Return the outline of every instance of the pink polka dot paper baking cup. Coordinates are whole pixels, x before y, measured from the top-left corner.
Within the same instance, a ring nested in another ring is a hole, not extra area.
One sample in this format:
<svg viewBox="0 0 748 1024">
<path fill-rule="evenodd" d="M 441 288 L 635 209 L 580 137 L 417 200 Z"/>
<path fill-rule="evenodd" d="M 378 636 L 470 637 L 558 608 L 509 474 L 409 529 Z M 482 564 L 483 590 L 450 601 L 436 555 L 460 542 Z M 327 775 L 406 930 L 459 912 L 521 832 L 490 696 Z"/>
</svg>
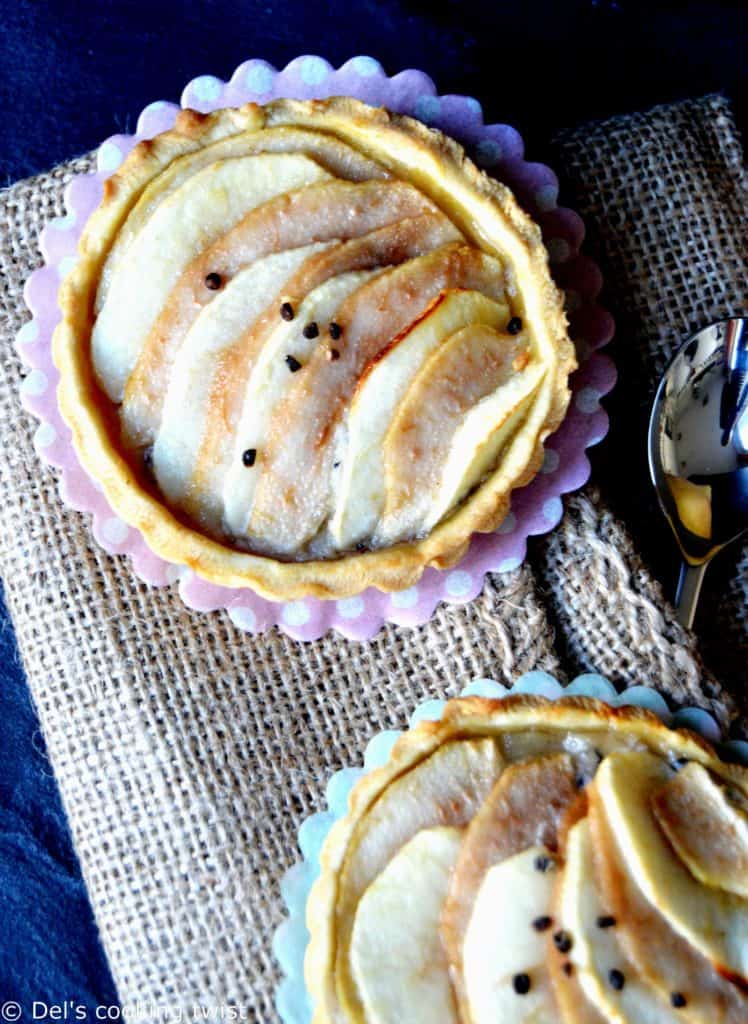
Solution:
<svg viewBox="0 0 748 1024">
<path fill-rule="evenodd" d="M 346 95 L 416 117 L 458 139 L 481 167 L 508 184 L 541 226 L 557 282 L 565 289 L 572 333 L 581 366 L 572 378 L 573 398 L 563 425 L 547 442 L 543 469 L 530 485 L 514 493 L 509 516 L 495 534 L 475 536 L 463 561 L 449 572 L 427 569 L 418 584 L 407 590 L 386 595 L 374 589 L 337 602 L 309 599 L 278 603 L 261 598 L 251 590 L 215 586 L 183 566 L 167 563 L 150 550 L 141 534 L 114 514 L 96 482 L 82 470 L 57 404 L 58 373 L 52 361 L 51 337 L 59 318 L 57 288 L 76 260 L 77 244 L 88 217 L 101 200 L 103 181 L 113 173 L 136 143 L 171 128 L 180 107 L 170 102 L 153 102 L 142 111 L 134 135 L 113 135 L 99 147 L 96 172 L 74 178 L 65 191 L 67 214 L 48 223 L 40 241 L 45 264 L 28 279 L 24 298 L 34 317 L 18 333 L 16 346 L 30 370 L 20 387 L 23 405 L 41 421 L 34 440 L 40 457 L 61 471 L 60 494 L 73 509 L 92 514 L 95 539 L 110 553 L 130 556 L 134 573 L 153 586 L 177 584 L 183 602 L 200 611 L 226 610 L 236 627 L 255 633 L 275 624 L 297 640 L 315 640 L 332 628 L 357 641 L 372 637 L 386 621 L 414 627 L 428 620 L 439 602 L 468 602 L 480 593 L 486 572 L 508 572 L 523 563 L 528 536 L 552 530 L 562 515 L 561 495 L 582 486 L 590 473 L 585 450 L 605 437 L 609 422 L 599 400 L 613 387 L 616 372 L 610 359 L 598 350 L 612 338 L 613 318 L 595 302 L 603 281 L 597 266 L 579 252 L 585 232 L 578 215 L 557 205 L 558 181 L 549 167 L 525 161 L 522 137 L 510 125 L 484 124 L 480 103 L 471 97 L 437 94 L 433 81 L 421 71 L 407 70 L 389 78 L 375 59 L 359 55 L 336 70 L 318 56 L 301 56 L 279 71 L 260 59 L 241 64 L 227 82 L 206 74 L 192 80 L 183 91 L 181 104 L 203 112 L 253 101 L 263 103 L 279 97 L 312 98 Z"/>
</svg>

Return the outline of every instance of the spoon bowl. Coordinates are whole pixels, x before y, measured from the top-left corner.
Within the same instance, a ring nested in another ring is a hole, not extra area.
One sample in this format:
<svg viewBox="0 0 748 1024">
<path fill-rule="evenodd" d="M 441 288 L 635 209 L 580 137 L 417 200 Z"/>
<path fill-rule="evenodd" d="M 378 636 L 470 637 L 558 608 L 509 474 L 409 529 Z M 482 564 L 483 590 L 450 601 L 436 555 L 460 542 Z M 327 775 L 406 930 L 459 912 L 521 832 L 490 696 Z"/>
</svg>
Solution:
<svg viewBox="0 0 748 1024">
<path fill-rule="evenodd" d="M 748 529 L 748 318 L 736 317 L 713 323 L 690 337 L 678 351 L 660 382 L 651 414 L 648 440 L 650 473 L 662 508 L 669 522 L 684 559 L 675 602 L 680 621 L 691 627 L 706 566 L 716 553 Z"/>
</svg>

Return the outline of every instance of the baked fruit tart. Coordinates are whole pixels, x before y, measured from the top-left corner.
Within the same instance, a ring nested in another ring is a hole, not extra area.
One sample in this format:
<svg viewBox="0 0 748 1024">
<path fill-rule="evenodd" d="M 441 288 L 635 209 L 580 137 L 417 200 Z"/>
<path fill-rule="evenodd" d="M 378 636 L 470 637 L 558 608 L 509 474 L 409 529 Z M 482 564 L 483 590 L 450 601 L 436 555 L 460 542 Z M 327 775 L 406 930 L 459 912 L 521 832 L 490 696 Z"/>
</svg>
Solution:
<svg viewBox="0 0 748 1024">
<path fill-rule="evenodd" d="M 364 777 L 352 791 L 348 814 L 331 831 L 321 854 L 322 869 L 306 908 L 311 937 L 305 964 L 307 984 L 315 1002 L 314 1024 L 557 1024 L 705 1022 L 748 1022 L 748 769 L 723 763 L 703 740 L 689 732 L 668 730 L 653 714 L 637 708 L 614 709 L 592 699 L 515 696 L 500 700 L 469 698 L 449 702 L 442 722 L 419 725 L 398 740 L 388 764 Z"/>
<path fill-rule="evenodd" d="M 565 415 L 574 360 L 559 292 L 551 279 L 539 229 L 518 205 L 509 190 L 476 169 L 456 143 L 417 122 L 348 98 L 306 102 L 285 100 L 204 114 L 181 111 L 174 129 L 138 145 L 105 186 L 103 202 L 85 227 L 77 265 L 61 291 L 62 318 L 53 347 L 61 374 L 60 403 L 81 460 L 123 520 L 139 529 L 157 555 L 188 565 L 216 584 L 251 587 L 272 598 L 349 595 L 372 585 L 388 591 L 412 585 L 427 565 L 450 566 L 465 552 L 473 531 L 493 531 L 507 514 L 511 490 L 528 482 L 541 464 L 543 440 Z"/>
</svg>

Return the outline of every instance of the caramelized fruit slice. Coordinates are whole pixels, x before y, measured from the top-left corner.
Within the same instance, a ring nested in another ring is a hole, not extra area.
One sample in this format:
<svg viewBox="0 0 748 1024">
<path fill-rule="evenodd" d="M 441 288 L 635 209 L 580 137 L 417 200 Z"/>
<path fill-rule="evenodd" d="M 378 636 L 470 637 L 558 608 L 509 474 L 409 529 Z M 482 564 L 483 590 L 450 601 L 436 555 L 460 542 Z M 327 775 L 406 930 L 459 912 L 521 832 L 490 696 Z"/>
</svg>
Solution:
<svg viewBox="0 0 748 1024">
<path fill-rule="evenodd" d="M 553 871 L 538 871 L 538 860 L 548 857 L 550 850 L 538 844 L 516 854 L 490 868 L 484 877 L 476 898 L 465 936 L 463 956 L 463 977 L 467 1013 L 462 1016 L 474 1024 L 556 1024 L 558 1017 L 547 967 L 545 932 L 533 924 L 547 918 L 550 910 L 553 885 Z"/>
<path fill-rule="evenodd" d="M 239 421 L 234 458 L 223 484 L 224 514 L 227 530 L 238 536 L 246 535 L 257 483 L 263 467 L 263 457 L 268 427 L 273 411 L 293 386 L 293 373 L 301 372 L 317 348 L 328 344 L 326 328 L 341 303 L 351 294 L 372 278 L 376 271 L 357 271 L 336 276 L 309 293 L 297 307 L 295 319 L 289 323 L 281 322 L 263 345 L 249 379 L 243 402 L 243 412 Z M 249 446 L 260 454 L 256 473 L 247 473 L 241 462 L 241 451 Z M 314 323 L 319 333 L 309 336 L 304 327 Z"/>
<path fill-rule="evenodd" d="M 455 740 L 442 745 L 432 754 L 389 784 L 358 823 L 348 843 L 347 854 L 340 873 L 335 910 L 335 931 L 336 935 L 335 972 L 338 1002 L 351 1020 L 360 1019 L 360 1001 L 350 968 L 350 944 L 353 921 L 361 896 L 401 848 L 419 831 L 441 825 L 462 828 L 472 819 L 502 769 L 502 762 L 496 743 L 491 739 Z"/>
<path fill-rule="evenodd" d="M 463 949 L 466 933 L 478 892 L 488 871 L 495 865 L 532 846 L 542 845 L 552 850 L 557 848 L 559 826 L 568 808 L 577 798 L 574 764 L 567 754 L 557 754 L 524 763 L 509 765 L 501 775 L 468 827 L 442 915 L 441 930 L 458 998 L 465 1015 L 468 1011 L 463 978 Z M 548 871 L 556 867 L 553 858 L 547 858 Z"/>
<path fill-rule="evenodd" d="M 685 938 L 723 973 L 745 980 L 748 973 L 748 903 L 732 894 L 702 885 L 694 878 L 675 853 L 657 824 L 650 805 L 651 794 L 667 782 L 672 773 L 661 759 L 647 753 L 617 752 L 602 761 L 595 780 L 595 786 L 604 815 L 634 881 L 651 905 L 661 912 L 675 930 Z"/>
<path fill-rule="evenodd" d="M 472 324 L 500 325 L 506 322 L 508 310 L 505 304 L 494 301 L 476 291 L 455 290 L 442 293 L 427 310 L 424 316 L 394 340 L 376 360 L 366 368 L 357 386 L 348 415 L 348 436 L 335 501 L 336 508 L 331 524 L 331 532 L 337 546 L 344 550 L 372 534 L 384 507 L 385 491 L 385 437 L 389 436 L 390 424 L 398 415 L 413 378 L 435 350 L 443 348 L 448 338 L 462 328 Z M 421 412 L 428 417 L 430 409 L 424 408 Z"/>
<path fill-rule="evenodd" d="M 634 879 L 631 868 L 606 819 L 595 784 L 588 788 L 595 872 L 602 900 L 607 912 L 615 916 L 617 933 L 623 949 L 639 973 L 658 989 L 665 1000 L 676 994 L 686 1004 L 680 1011 L 684 1019 L 699 1024 L 744 1024 L 748 1018 L 748 1001 L 738 987 L 721 976 L 710 962 L 673 928 L 661 912 L 648 902 Z"/>
<path fill-rule="evenodd" d="M 243 271 L 202 311 L 182 344 L 180 355 L 173 369 L 166 394 L 153 408 L 146 405 L 145 393 L 140 396 L 134 410 L 128 403 L 123 410 L 124 427 L 130 443 L 143 442 L 149 433 L 141 434 L 144 422 L 152 417 L 160 421 L 153 450 L 153 466 L 159 486 L 169 501 L 178 507 L 189 505 L 196 518 L 205 525 L 220 525 L 223 510 L 219 500 L 222 475 L 215 476 L 213 465 L 204 465 L 204 481 L 195 488 L 192 483 L 201 449 L 206 422 L 211 413 L 212 382 L 228 339 L 233 339 L 265 310 L 268 295 L 273 293 L 279 282 L 289 278 L 322 247 L 317 244 L 270 255 L 257 261 Z M 214 487 L 212 493 L 206 485 L 209 481 Z"/>
<path fill-rule="evenodd" d="M 582 819 L 570 829 L 567 839 L 565 864 L 554 899 L 555 925 L 569 936 L 571 947 L 566 955 L 587 998 L 605 1019 L 626 1024 L 671 1024 L 683 1019 L 660 992 L 633 970 L 618 939 L 616 918 L 611 915 L 597 889 L 593 872 L 592 845 L 588 819 Z M 552 941 L 549 945 L 549 957 L 560 956 Z"/>
<path fill-rule="evenodd" d="M 135 366 L 145 341 L 171 290 L 185 268 L 200 252 L 228 230 L 249 211 L 275 196 L 331 177 L 320 165 L 306 157 L 294 154 L 267 154 L 232 159 L 211 164 L 190 178 L 161 204 L 130 246 L 126 260 L 121 260 L 113 271 L 107 298 L 94 324 L 92 335 L 92 357 L 99 382 L 110 399 L 116 402 L 122 401 L 127 381 Z"/>
<path fill-rule="evenodd" d="M 506 450 L 506 455 L 501 466 L 501 473 L 508 482 L 514 480 L 518 466 L 526 466 L 535 438 L 527 434 L 520 439 L 520 447 L 512 446 L 514 436 L 529 413 L 533 399 L 542 381 L 544 372 L 540 366 L 532 365 L 521 375 L 500 388 L 481 402 L 468 413 L 456 433 L 448 455 L 437 494 L 423 525 L 423 531 L 429 531 L 471 490 L 485 478 L 496 464 L 500 454 Z"/>
<path fill-rule="evenodd" d="M 437 827 L 419 832 L 396 854 L 363 895 L 356 912 L 351 938 L 351 968 L 363 1005 L 367 1024 L 434 1024 L 459 1024 L 449 978 L 448 967 L 439 937 L 438 922 L 449 879 L 462 840 L 462 830 L 451 827 Z"/>
<path fill-rule="evenodd" d="M 537 365 L 532 366 L 528 339 L 498 333 L 496 322 L 491 326 L 470 325 L 449 336 L 421 367 L 412 380 L 384 438 L 385 483 L 384 521 L 378 534 L 389 543 L 418 533 L 425 521 L 437 521 L 478 482 L 496 458 L 502 442 L 495 439 L 506 423 L 516 418 L 517 411 L 539 378 Z M 449 453 L 458 444 L 460 466 L 456 473 L 449 470 Z M 474 424 L 469 430 L 461 430 L 468 416 Z M 438 520 L 432 510 L 435 502 L 439 508 Z"/>
<path fill-rule="evenodd" d="M 744 810 L 729 799 L 725 787 L 717 784 L 708 771 L 696 762 L 690 762 L 652 796 L 652 802 L 655 818 L 678 855 L 694 876 L 705 885 L 721 889 L 746 899 L 748 895 L 748 818 Z"/>
</svg>

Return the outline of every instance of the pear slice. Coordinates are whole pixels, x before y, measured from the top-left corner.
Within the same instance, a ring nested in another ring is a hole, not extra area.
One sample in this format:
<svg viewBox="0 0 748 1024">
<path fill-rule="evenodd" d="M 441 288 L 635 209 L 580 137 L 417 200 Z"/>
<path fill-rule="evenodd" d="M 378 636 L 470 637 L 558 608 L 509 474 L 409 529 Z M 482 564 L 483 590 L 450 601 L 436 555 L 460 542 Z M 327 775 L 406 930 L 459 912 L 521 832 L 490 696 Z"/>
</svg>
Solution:
<svg viewBox="0 0 748 1024">
<path fill-rule="evenodd" d="M 346 856 L 340 872 L 335 910 L 336 947 L 335 972 L 338 1001 L 350 1020 L 359 1020 L 361 1013 L 359 993 L 351 974 L 350 955 L 351 932 L 357 907 L 364 893 L 400 849 L 421 830 L 441 826 L 464 828 L 479 808 L 504 766 L 497 745 L 491 738 L 449 741 L 389 784 L 357 825 L 349 840 Z"/>
<path fill-rule="evenodd" d="M 550 951 L 547 960 L 547 965 L 559 1017 L 560 1024 L 607 1024 L 608 1018 L 602 1016 L 597 1008 L 590 1002 L 585 994 L 573 965 L 569 960 Z"/>
<path fill-rule="evenodd" d="M 477 324 L 463 328 L 444 341 L 415 375 L 391 423 L 384 440 L 385 494 L 383 521 L 376 535 L 387 544 L 419 534 L 438 522 L 483 477 L 494 462 L 509 432 L 517 428 L 519 410 L 540 379 L 539 366 L 531 361 L 529 339 L 500 333 L 494 327 Z M 458 465 L 450 466 L 455 451 Z"/>
<path fill-rule="evenodd" d="M 126 428 L 131 445 L 151 444 L 159 422 L 162 401 L 168 385 L 172 367 L 184 338 L 206 306 L 220 299 L 224 291 L 232 286 L 234 278 L 254 262 L 274 252 L 298 248 L 316 243 L 337 241 L 341 250 L 347 241 L 368 236 L 385 227 L 398 227 L 400 238 L 406 225 L 425 213 L 436 216 L 433 206 L 409 184 L 377 181 L 360 183 L 334 180 L 281 194 L 251 210 L 238 223 L 190 262 L 172 288 L 144 343 L 133 371 L 128 380 L 123 405 L 126 412 Z M 284 278 L 279 276 L 276 284 L 267 288 L 267 302 L 279 297 L 272 317 L 277 318 Z M 215 274 L 221 287 L 211 291 L 205 282 Z M 235 339 L 236 333 L 226 335 L 227 344 Z"/>
<path fill-rule="evenodd" d="M 485 324 L 495 327 L 505 325 L 509 315 L 508 307 L 475 291 L 453 290 L 442 293 L 427 310 L 425 315 L 402 334 L 366 369 L 358 383 L 348 415 L 348 436 L 330 528 L 335 544 L 341 549 L 349 548 L 373 533 L 384 506 L 385 488 L 383 450 L 388 429 L 416 374 L 435 349 L 441 351 L 451 335 L 470 324 Z"/>
<path fill-rule="evenodd" d="M 677 992 L 687 1003 L 680 1011 L 683 1019 L 700 1024 L 744 1024 L 748 1018 L 748 1000 L 736 985 L 721 976 L 707 958 L 700 954 L 682 935 L 675 931 L 663 914 L 647 900 L 636 882 L 629 863 L 608 823 L 598 787 L 594 784 L 587 789 L 590 806 L 589 818 L 593 844 L 593 857 L 598 888 L 606 911 L 615 917 L 617 935 L 623 949 L 637 971 L 661 992 L 665 999 Z"/>
<path fill-rule="evenodd" d="M 648 901 L 662 913 L 672 926 L 723 973 L 746 981 L 748 974 L 748 903 L 730 893 L 701 885 L 681 862 L 655 821 L 650 802 L 651 794 L 671 778 L 672 772 L 662 760 L 649 753 L 619 752 L 611 755 L 602 762 L 596 777 L 595 784 L 606 819 L 635 881 Z"/>
<path fill-rule="evenodd" d="M 327 249 L 327 245 L 311 245 L 271 255 L 255 262 L 234 278 L 202 312 L 185 338 L 159 415 L 160 423 L 153 449 L 153 468 L 160 488 L 169 501 L 178 507 L 189 505 L 192 512 L 205 527 L 220 525 L 223 512 L 221 501 L 221 480 L 214 481 L 206 469 L 205 475 L 214 485 L 212 491 L 204 486 L 196 488 L 191 485 L 211 404 L 212 384 L 216 366 L 225 347 L 265 310 L 268 295 L 277 290 L 278 282 L 288 279 L 313 255 Z M 141 424 L 143 409 L 141 404 L 135 414 L 128 405 L 123 407 L 123 428 L 132 441 L 139 425 L 131 423 L 133 414 Z"/>
<path fill-rule="evenodd" d="M 305 156 L 290 154 L 266 154 L 215 162 L 198 172 L 161 203 L 130 246 L 127 260 L 120 261 L 112 274 L 107 298 L 94 324 L 92 335 L 92 354 L 97 379 L 110 399 L 119 403 L 149 331 L 180 274 L 199 252 L 228 230 L 247 212 L 276 195 L 332 178 L 321 166 Z"/>
<path fill-rule="evenodd" d="M 690 762 L 651 797 L 655 817 L 675 851 L 694 877 L 703 883 L 748 899 L 748 815 L 729 800 L 724 786 L 718 785 L 708 771 L 696 762 Z"/>
<path fill-rule="evenodd" d="M 182 486 L 182 492 L 200 498 L 211 489 L 214 493 L 206 497 L 207 503 L 217 511 L 226 474 L 233 468 L 235 444 L 241 445 L 239 430 L 249 380 L 265 345 L 278 327 L 285 324 L 280 314 L 281 302 L 288 301 L 296 313 L 289 329 L 301 333 L 301 344 L 307 344 L 302 332 L 309 322 L 317 323 L 318 332 L 314 343 L 327 351 L 329 343 L 327 319 L 305 321 L 298 310 L 305 296 L 326 283 L 348 273 L 383 269 L 393 263 L 415 257 L 454 238 L 454 227 L 440 214 L 427 213 L 388 224 L 342 243 L 321 246 L 287 276 L 278 275 L 276 282 L 267 281 L 266 302 L 258 316 L 250 316 L 244 324 L 223 324 L 222 308 L 215 299 L 200 314 L 200 322 L 207 330 L 216 329 L 215 342 L 206 347 L 206 356 L 201 365 L 205 391 L 201 434 L 194 448 L 192 477 L 186 476 Z M 175 361 L 175 373 L 190 354 L 191 330 Z M 245 291 L 252 276 L 251 266 L 241 273 L 239 287 Z M 226 289 L 227 294 L 235 291 L 235 282 L 231 280 Z M 263 451 L 262 474 L 267 470 L 266 453 Z M 331 319 L 334 311 L 329 307 L 323 315 Z M 192 501 L 198 514 L 202 502 Z M 289 379 L 295 381 L 301 372 L 292 375 L 289 370 Z"/>
<path fill-rule="evenodd" d="M 131 243 L 153 214 L 157 207 L 192 176 L 217 161 L 265 153 L 281 154 L 285 153 L 309 156 L 333 176 L 355 182 L 389 178 L 389 174 L 374 161 L 326 133 L 285 127 L 258 131 L 242 131 L 223 138 L 173 159 L 144 189 L 119 231 L 105 263 L 96 301 L 96 312 L 100 311 L 106 299 L 112 273 Z"/>
<path fill-rule="evenodd" d="M 455 288 L 481 291 L 494 301 L 503 299 L 504 283 L 499 261 L 461 243 L 453 243 L 389 270 L 359 290 L 338 310 L 337 321 L 342 326 L 344 343 L 340 348 L 340 359 L 331 363 L 319 349 L 273 416 L 268 454 L 271 469 L 259 484 L 249 532 L 266 540 L 279 555 L 295 553 L 316 535 L 332 513 L 332 473 L 338 430 L 363 370 L 402 332 L 419 319 L 441 292 Z"/>
<path fill-rule="evenodd" d="M 592 844 L 588 819 L 582 819 L 570 829 L 567 837 L 565 866 L 561 873 L 553 902 L 555 925 L 567 933 L 572 944 L 566 956 L 586 997 L 604 1018 L 622 1024 L 673 1024 L 684 1019 L 659 992 L 633 969 L 618 939 L 616 926 L 601 927 L 600 922 L 610 918 L 610 912 L 598 894 L 593 873 Z M 560 957 L 559 951 L 550 946 L 548 955 Z"/>
<path fill-rule="evenodd" d="M 441 933 L 449 960 L 455 989 L 463 1014 L 467 1017 L 467 999 L 463 977 L 463 950 L 466 933 L 478 893 L 485 877 L 492 867 L 532 846 L 541 845 L 555 851 L 558 845 L 558 829 L 570 806 L 577 800 L 574 763 L 568 754 L 557 754 L 523 763 L 509 765 L 501 775 L 468 827 L 446 900 L 441 922 Z M 549 869 L 555 868 L 556 860 L 552 857 L 546 862 Z"/>
<path fill-rule="evenodd" d="M 445 464 L 437 494 L 423 522 L 423 532 L 428 532 L 475 487 L 489 474 L 502 452 L 510 446 L 514 436 L 530 412 L 533 400 L 544 377 L 544 370 L 539 364 L 532 364 L 520 374 L 500 387 L 468 412 L 455 435 Z M 530 453 L 527 446 L 534 442 L 527 436 L 522 439 L 521 450 L 514 451 L 511 458 L 508 453 L 503 463 L 503 474 L 511 479 L 517 464 L 525 463 Z"/>
<path fill-rule="evenodd" d="M 223 484 L 224 523 L 229 532 L 237 536 L 247 534 L 253 500 L 262 464 L 268 426 L 274 409 L 282 401 L 292 384 L 293 377 L 286 362 L 286 356 L 290 355 L 303 368 L 319 345 L 328 343 L 324 337 L 306 338 L 303 332 L 304 325 L 313 322 L 324 325 L 334 319 L 335 312 L 344 300 L 378 272 L 374 271 L 360 271 L 337 275 L 308 294 L 297 308 L 295 320 L 289 323 L 281 321 L 263 345 L 249 379 L 243 402 L 243 409 L 236 436 L 233 462 L 225 476 Z M 247 447 L 258 451 L 257 471 L 249 474 L 242 463 L 241 454 Z"/>
<path fill-rule="evenodd" d="M 458 1024 L 459 1020 L 451 988 L 447 962 L 439 939 L 438 922 L 450 875 L 460 847 L 462 830 L 451 827 L 437 827 L 419 832 L 398 852 L 364 893 L 356 911 L 351 938 L 351 970 L 364 1007 L 366 1024 L 434 1024 Z"/>
<path fill-rule="evenodd" d="M 549 857 L 549 850 L 540 844 L 516 854 L 490 868 L 480 885 L 465 936 L 463 955 L 463 975 L 468 1014 L 462 1017 L 474 1024 L 556 1024 L 558 1016 L 546 963 L 546 936 L 533 926 L 533 922 L 548 915 L 551 904 L 554 872 L 537 870 L 538 859 Z M 517 987 L 517 976 L 524 976 L 526 992 Z"/>
</svg>

